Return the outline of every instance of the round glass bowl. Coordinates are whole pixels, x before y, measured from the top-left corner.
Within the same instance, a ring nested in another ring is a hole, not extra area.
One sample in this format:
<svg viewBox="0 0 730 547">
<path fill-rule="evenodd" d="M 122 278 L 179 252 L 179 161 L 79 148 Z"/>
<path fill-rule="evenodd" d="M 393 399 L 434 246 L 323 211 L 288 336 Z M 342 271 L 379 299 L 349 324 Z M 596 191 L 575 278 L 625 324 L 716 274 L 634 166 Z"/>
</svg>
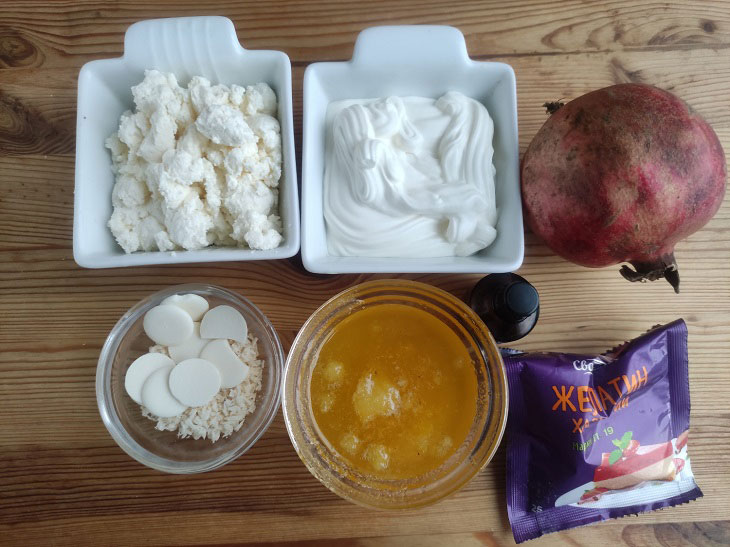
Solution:
<svg viewBox="0 0 730 547">
<path fill-rule="evenodd" d="M 148 296 L 123 315 L 111 331 L 102 349 L 98 363 L 96 379 L 97 402 L 103 422 L 113 438 L 124 451 L 139 462 L 152 468 L 171 473 L 187 474 L 209 471 L 220 467 L 240 456 L 257 441 L 270 425 L 279 408 L 284 359 L 281 344 L 272 325 L 259 309 L 246 299 L 226 289 L 206 284 L 185 284 L 171 287 Z M 234 307 L 242 314 L 248 325 L 248 329 L 258 340 L 258 357 L 264 361 L 261 390 L 256 394 L 256 409 L 247 416 L 241 429 L 228 437 L 212 442 L 208 439 L 178 438 L 176 432 L 157 430 L 153 421 L 143 416 L 139 406 L 127 394 L 124 387 L 124 377 L 129 365 L 139 356 L 147 352 L 154 343 L 144 334 L 143 321 L 145 313 L 171 294 L 195 293 L 206 298 L 211 308 L 224 304 Z"/>
<path fill-rule="evenodd" d="M 491 460 L 500 442 L 506 423 L 508 394 L 503 363 L 497 347 L 486 326 L 470 308 L 451 294 L 426 284 L 404 280 L 380 280 L 363 283 L 338 294 L 316 310 L 303 326 L 293 343 L 288 357 L 284 381 L 283 411 L 287 429 L 295 449 L 312 474 L 331 490 L 343 498 L 361 505 L 385 509 L 413 508 L 435 503 L 464 486 Z M 383 304 L 399 304 L 417 307 L 439 319 L 458 336 L 471 356 L 477 380 L 478 394 L 476 414 L 467 437 L 451 457 L 438 468 L 426 474 L 409 479 L 382 479 L 364 474 L 351 466 L 333 447 L 320 431 L 313 414 L 310 396 L 310 383 L 320 350 L 338 324 L 347 317 L 361 310 Z"/>
</svg>

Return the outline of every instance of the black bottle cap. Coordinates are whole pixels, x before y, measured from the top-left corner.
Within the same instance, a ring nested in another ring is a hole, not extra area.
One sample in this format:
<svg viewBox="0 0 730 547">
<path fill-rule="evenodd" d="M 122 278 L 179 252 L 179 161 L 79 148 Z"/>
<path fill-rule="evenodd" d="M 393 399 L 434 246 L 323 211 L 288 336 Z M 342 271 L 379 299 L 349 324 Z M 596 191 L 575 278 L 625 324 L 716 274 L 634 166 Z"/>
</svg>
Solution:
<svg viewBox="0 0 730 547">
<path fill-rule="evenodd" d="M 498 343 L 510 342 L 526 336 L 534 327 L 539 317 L 539 297 L 538 292 L 525 278 L 513 273 L 503 273 L 501 274 L 490 274 L 482 278 L 473 288 L 469 297 L 469 303 L 471 307 L 480 317 Z"/>
<path fill-rule="evenodd" d="M 524 281 L 520 281 L 509 286 L 506 292 L 504 302 L 508 312 L 517 320 L 522 319 L 531 315 L 536 311 L 539 305 L 539 297 L 536 289 L 530 284 Z"/>
</svg>

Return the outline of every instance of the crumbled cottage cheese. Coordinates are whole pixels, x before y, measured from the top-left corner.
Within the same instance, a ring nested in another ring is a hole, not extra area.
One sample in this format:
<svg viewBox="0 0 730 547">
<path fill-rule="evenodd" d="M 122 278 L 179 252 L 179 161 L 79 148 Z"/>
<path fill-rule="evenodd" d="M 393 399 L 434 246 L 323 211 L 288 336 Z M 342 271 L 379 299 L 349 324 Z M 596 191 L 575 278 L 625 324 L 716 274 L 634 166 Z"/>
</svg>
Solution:
<svg viewBox="0 0 730 547">
<path fill-rule="evenodd" d="M 116 182 L 112 192 L 113 213 L 108 225 L 120 246 L 127 252 L 160 250 L 164 251 L 201 249 L 210 245 L 231 246 L 246 246 L 252 249 L 274 249 L 282 242 L 281 220 L 278 214 L 278 189 L 282 158 L 280 127 L 275 115 L 277 104 L 274 91 L 264 82 L 248 87 L 213 85 L 206 79 L 198 76 L 192 78 L 187 89 L 179 86 L 173 74 L 147 70 L 143 81 L 132 89 L 136 112 L 127 111 L 121 117 L 118 131 L 107 139 L 106 145 L 111 151 Z"/>
</svg>

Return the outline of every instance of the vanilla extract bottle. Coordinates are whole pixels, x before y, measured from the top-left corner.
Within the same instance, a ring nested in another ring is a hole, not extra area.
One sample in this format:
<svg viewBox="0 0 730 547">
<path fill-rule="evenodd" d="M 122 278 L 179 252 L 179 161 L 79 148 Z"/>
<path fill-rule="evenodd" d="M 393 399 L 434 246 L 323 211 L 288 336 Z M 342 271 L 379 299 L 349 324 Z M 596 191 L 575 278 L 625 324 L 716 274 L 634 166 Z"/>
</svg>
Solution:
<svg viewBox="0 0 730 547">
<path fill-rule="evenodd" d="M 514 341 L 524 337 L 534 328 L 539 316 L 539 296 L 537 291 L 525 278 L 513 273 L 489 274 L 483 278 L 473 287 L 469 299 L 469 305 L 479 316 L 489 329 L 498 344 Z"/>
</svg>

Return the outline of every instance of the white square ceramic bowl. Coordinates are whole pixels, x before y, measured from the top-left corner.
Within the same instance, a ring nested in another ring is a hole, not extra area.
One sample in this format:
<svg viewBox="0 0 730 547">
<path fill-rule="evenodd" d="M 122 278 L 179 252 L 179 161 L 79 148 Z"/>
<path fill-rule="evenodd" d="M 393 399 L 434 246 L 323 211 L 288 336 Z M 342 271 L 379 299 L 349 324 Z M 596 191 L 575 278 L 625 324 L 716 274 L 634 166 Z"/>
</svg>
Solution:
<svg viewBox="0 0 730 547">
<path fill-rule="evenodd" d="M 444 26 L 386 26 L 369 28 L 358 34 L 352 61 L 309 64 L 305 72 L 303 90 L 302 243 L 303 264 L 307 270 L 317 273 L 383 272 L 492 273 L 516 270 L 521 265 L 524 251 L 524 240 L 519 178 L 519 157 L 515 78 L 513 69 L 508 64 L 472 61 L 468 56 L 463 35 L 456 28 Z M 395 258 L 341 257 L 328 255 L 323 210 L 323 185 L 325 165 L 326 114 L 329 103 L 340 100 L 384 97 L 389 95 L 439 97 L 452 89 L 484 103 L 494 121 L 494 163 L 496 170 L 496 201 L 499 215 L 496 240 L 487 248 L 471 256 L 435 258 Z"/>
<path fill-rule="evenodd" d="M 79 73 L 73 242 L 74 259 L 82 267 L 95 268 L 180 263 L 276 259 L 292 257 L 299 251 L 300 231 L 297 182 L 293 130 L 291 66 L 288 56 L 284 52 L 247 50 L 240 46 L 231 20 L 223 17 L 191 17 L 150 20 L 135 23 L 125 32 L 124 57 L 88 62 Z M 111 155 L 104 145 L 106 138 L 118 129 L 120 114 L 134 107 L 131 88 L 143 79 L 145 69 L 155 69 L 174 73 L 181 85 L 186 85 L 193 75 L 202 75 L 215 83 L 248 85 L 260 82 L 267 82 L 277 94 L 283 153 L 282 178 L 280 182 L 280 213 L 283 225 L 283 242 L 278 248 L 264 251 L 227 247 L 214 247 L 193 251 L 124 253 L 114 239 L 107 225 L 112 210 L 111 195 L 114 178 L 111 169 Z"/>
</svg>

